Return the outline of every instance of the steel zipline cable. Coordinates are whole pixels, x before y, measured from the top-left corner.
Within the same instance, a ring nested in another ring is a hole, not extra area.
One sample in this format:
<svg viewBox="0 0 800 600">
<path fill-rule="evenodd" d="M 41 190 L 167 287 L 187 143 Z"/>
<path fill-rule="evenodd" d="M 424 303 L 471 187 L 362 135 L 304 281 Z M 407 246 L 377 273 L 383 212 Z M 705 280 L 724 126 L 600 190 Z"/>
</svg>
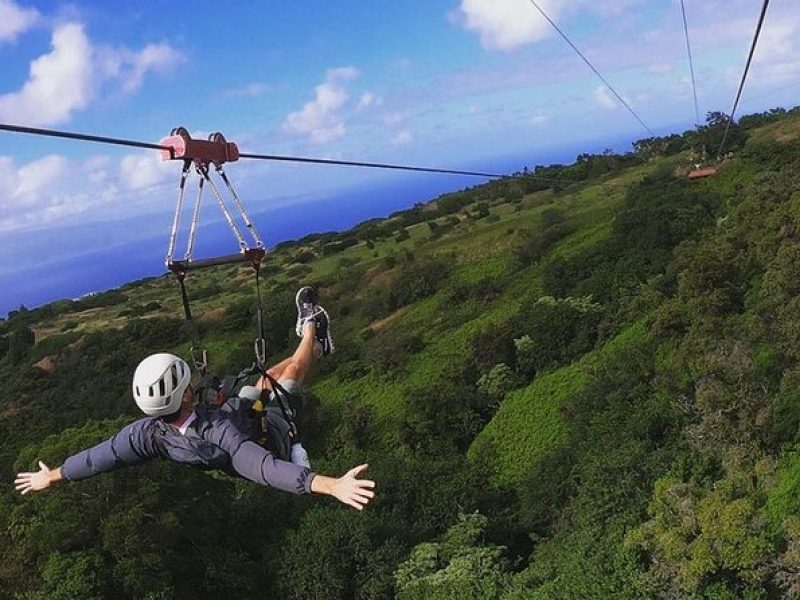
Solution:
<svg viewBox="0 0 800 600">
<path fill-rule="evenodd" d="M 260 154 L 239 153 L 239 158 L 273 161 L 345 166 L 445 174 L 493 178 L 518 178 L 495 173 L 422 167 L 382 163 L 349 161 L 307 157 Z M 172 147 L 157 144 L 121 138 L 93 135 L 81 133 L 30 127 L 0 123 L 0 130 L 10 132 L 91 142 L 122 146 L 157 150 L 172 151 Z M 535 179 L 536 175 L 529 175 L 520 178 Z"/>
<path fill-rule="evenodd" d="M 696 126 L 700 127 L 700 115 L 698 98 L 692 52 L 691 47 L 687 16 L 685 5 L 685 0 L 681 0 L 681 9 L 686 43 L 687 53 L 694 99 L 694 104 L 696 120 Z"/>
<path fill-rule="evenodd" d="M 765 19 L 766 13 L 770 0 L 764 0 L 759 18 L 750 49 L 748 57 L 734 102 L 723 136 L 718 152 L 718 156 L 722 156 L 722 152 L 730 130 L 731 125 L 734 121 L 735 115 L 748 74 L 757 44 L 762 28 Z"/>
<path fill-rule="evenodd" d="M 347 166 L 367 168 L 387 169 L 433 173 L 463 175 L 496 178 L 508 177 L 509 176 L 497 174 L 467 171 L 463 171 L 424 167 L 397 165 L 377 163 L 315 158 L 273 155 L 263 154 L 240 153 L 240 158 L 285 162 L 307 163 L 316 164 Z"/>
<path fill-rule="evenodd" d="M 655 137 L 655 133 L 650 128 L 622 96 L 616 90 L 611 84 L 588 59 L 584 54 L 557 25 L 539 5 L 535 0 L 530 0 L 530 2 L 567 43 L 587 65 L 603 83 L 614 95 L 621 104 L 626 108 L 651 136 Z"/>
</svg>

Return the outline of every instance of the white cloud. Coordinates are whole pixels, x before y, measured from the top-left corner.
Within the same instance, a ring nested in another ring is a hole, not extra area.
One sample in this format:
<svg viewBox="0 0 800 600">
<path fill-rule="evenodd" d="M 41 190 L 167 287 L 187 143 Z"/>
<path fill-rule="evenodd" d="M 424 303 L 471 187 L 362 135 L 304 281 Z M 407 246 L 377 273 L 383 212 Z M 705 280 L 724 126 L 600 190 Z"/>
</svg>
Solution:
<svg viewBox="0 0 800 600">
<path fill-rule="evenodd" d="M 531 3 L 527 0 L 462 0 L 456 17 L 463 27 L 478 34 L 482 45 L 487 49 L 500 50 L 511 50 L 523 45 L 541 40 L 550 35 L 552 31 L 551 27 Z M 565 0 L 539 0 L 541 8 L 553 19 L 557 19 L 570 2 Z"/>
<path fill-rule="evenodd" d="M 70 23 L 56 28 L 52 37 L 52 49 L 50 53 L 40 56 L 31 63 L 29 78 L 19 91 L 0 96 L 0 119 L 36 125 L 47 125 L 62 122 L 68 119 L 73 111 L 85 108 L 94 92 L 95 74 L 92 63 L 92 48 L 80 24 Z"/>
<path fill-rule="evenodd" d="M 151 71 L 162 75 L 168 73 L 185 61 L 184 55 L 165 43 L 147 45 L 137 53 L 127 50 L 120 51 L 122 66 L 120 76 L 123 92 L 133 92 L 140 88 L 145 76 Z"/>
<path fill-rule="evenodd" d="M 283 124 L 283 129 L 288 133 L 306 137 L 314 144 L 325 144 L 341 138 L 346 134 L 346 125 L 342 111 L 349 98 L 346 84 L 359 76 L 359 71 L 353 67 L 340 67 L 327 70 L 325 81 L 315 87 L 315 94 L 314 99 L 306 103 L 300 110 L 290 113 Z"/>
<path fill-rule="evenodd" d="M 531 118 L 531 123 L 536 126 L 541 126 L 548 123 L 553 119 L 551 114 L 540 113 Z"/>
<path fill-rule="evenodd" d="M 0 43 L 5 42 L 14 42 L 18 36 L 25 32 L 39 20 L 39 14 L 34 8 L 23 8 L 19 6 L 11 0 L 0 0 Z"/>
<path fill-rule="evenodd" d="M 87 108 L 103 84 L 119 84 L 122 90 L 129 93 L 138 89 L 149 72 L 164 73 L 184 60 L 183 55 L 166 44 L 151 44 L 138 51 L 121 48 L 94 48 L 80 23 L 66 23 L 55 28 L 52 35 L 51 51 L 32 61 L 27 80 L 18 91 L 0 95 L 0 119 L 32 125 L 51 125 L 67 121 L 77 111 Z"/>
<path fill-rule="evenodd" d="M 406 145 L 411 143 L 414 139 L 413 135 L 409 130 L 404 130 L 399 132 L 395 135 L 391 141 L 392 145 Z"/>
<path fill-rule="evenodd" d="M 596 88 L 593 93 L 593 98 L 597 105 L 606 110 L 615 110 L 619 108 L 619 104 L 606 87 L 601 85 Z"/>
<path fill-rule="evenodd" d="M 262 96 L 269 92 L 271 88 L 267 83 L 258 81 L 260 82 L 252 82 L 243 86 L 229 89 L 222 92 L 222 95 L 226 97 L 245 97 L 254 98 Z"/>
<path fill-rule="evenodd" d="M 518 47 L 540 41 L 556 32 L 530 0 L 462 0 L 459 9 L 450 15 L 453 20 L 468 30 L 478 34 L 484 48 L 491 50 L 512 50 Z M 620 21 L 620 16 L 633 14 L 632 8 L 645 0 L 537 0 L 535 1 L 552 20 L 561 26 L 565 17 L 580 10 L 598 15 L 603 21 Z"/>
<path fill-rule="evenodd" d="M 385 125 L 390 126 L 396 126 L 402 123 L 406 119 L 406 115 L 402 113 L 398 112 L 391 112 L 393 113 L 386 114 L 383 119 Z"/>
<path fill-rule="evenodd" d="M 659 63 L 654 63 L 647 67 L 647 71 L 651 73 L 659 75 L 663 75 L 672 72 L 676 66 L 674 64 L 666 62 L 657 62 Z"/>
<path fill-rule="evenodd" d="M 71 159 L 61 155 L 49 155 L 31 162 L 17 165 L 12 157 L 0 156 L 0 226 L 0 232 L 42 228 L 54 223 L 63 224 L 88 213 L 117 217 L 130 212 L 153 207 L 155 197 L 162 198 L 158 203 L 163 205 L 163 199 L 174 197 L 168 190 L 177 178 L 176 165 L 172 162 L 160 162 L 157 153 L 142 153 L 115 159 L 100 154 L 81 160 Z M 141 193 L 157 189 L 159 193 Z"/>
<path fill-rule="evenodd" d="M 49 155 L 40 159 L 18 166 L 11 157 L 0 157 L 0 193 L 4 200 L 0 205 L 0 232 L 23 228 L 28 226 L 39 227 L 69 215 L 82 212 L 101 201 L 108 201 L 102 191 L 94 190 L 91 194 L 89 189 L 80 192 L 70 191 L 87 186 L 87 179 L 92 179 L 95 169 L 102 164 L 93 159 L 82 162 L 72 161 L 61 155 Z"/>
<path fill-rule="evenodd" d="M 373 106 L 378 107 L 383 104 L 383 99 L 377 96 L 373 93 L 369 91 L 362 93 L 359 99 L 358 103 L 356 107 L 357 110 L 364 110 Z"/>
<path fill-rule="evenodd" d="M 395 70 L 401 72 L 405 72 L 411 69 L 413 65 L 411 59 L 407 57 L 403 57 L 392 62 L 391 67 Z"/>
<path fill-rule="evenodd" d="M 127 155 L 123 157 L 120 163 L 119 179 L 125 189 L 136 191 L 146 190 L 168 182 L 176 173 L 175 164 L 170 161 L 161 161 L 158 154 L 154 152 L 146 152 L 146 153 Z"/>
<path fill-rule="evenodd" d="M 132 93 L 139 89 L 143 83 L 145 76 L 151 72 L 162 75 L 169 73 L 186 60 L 183 54 L 166 43 L 150 44 L 138 51 L 123 47 L 98 47 L 94 49 L 95 53 L 94 59 L 100 78 L 118 84 L 120 89 L 125 93 Z"/>
<path fill-rule="evenodd" d="M 795 22 L 790 20 L 773 23 L 769 27 L 765 27 L 759 40 L 751 70 L 753 81 L 763 85 L 775 85 L 796 81 L 800 73 L 800 45 L 797 41 L 800 29 Z"/>
<path fill-rule="evenodd" d="M 67 173 L 68 165 L 67 159 L 58 155 L 50 155 L 29 163 L 18 170 L 16 175 L 16 189 L 11 200 L 17 200 L 19 206 L 23 207 L 35 205 L 44 192 L 51 192 L 57 188 L 59 180 Z"/>
</svg>

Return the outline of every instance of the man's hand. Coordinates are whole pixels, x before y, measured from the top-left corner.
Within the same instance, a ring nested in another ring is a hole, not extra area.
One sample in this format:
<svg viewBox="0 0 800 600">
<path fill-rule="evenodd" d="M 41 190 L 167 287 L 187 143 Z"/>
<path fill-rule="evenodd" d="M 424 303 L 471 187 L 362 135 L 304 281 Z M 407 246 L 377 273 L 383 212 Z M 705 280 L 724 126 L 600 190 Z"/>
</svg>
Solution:
<svg viewBox="0 0 800 600">
<path fill-rule="evenodd" d="M 31 491 L 41 491 L 62 480 L 61 467 L 52 470 L 45 465 L 42 461 L 39 461 L 40 472 L 30 472 L 18 473 L 15 482 L 16 489 L 24 495 Z"/>
<path fill-rule="evenodd" d="M 340 478 L 336 479 L 318 475 L 312 480 L 312 492 L 332 495 L 340 501 L 360 511 L 365 507 L 374 496 L 375 481 L 359 479 L 356 477 L 367 468 L 369 464 L 362 464 L 352 469 Z"/>
</svg>

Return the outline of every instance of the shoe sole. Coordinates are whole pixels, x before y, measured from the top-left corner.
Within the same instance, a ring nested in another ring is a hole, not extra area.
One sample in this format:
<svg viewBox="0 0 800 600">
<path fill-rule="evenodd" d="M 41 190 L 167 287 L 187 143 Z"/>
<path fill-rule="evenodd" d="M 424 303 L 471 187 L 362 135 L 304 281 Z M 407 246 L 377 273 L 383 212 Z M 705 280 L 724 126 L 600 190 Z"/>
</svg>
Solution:
<svg viewBox="0 0 800 600">
<path fill-rule="evenodd" d="M 301 295 L 304 290 L 312 290 L 312 299 L 315 300 L 315 292 L 312 286 L 302 286 L 296 294 L 295 300 L 296 306 L 298 310 L 298 318 L 296 324 L 296 335 L 302 339 L 302 326 L 301 319 L 299 316 L 299 311 L 301 307 Z"/>
<path fill-rule="evenodd" d="M 324 315 L 327 324 L 326 327 L 325 339 L 323 341 L 317 337 L 316 340 L 322 345 L 323 351 L 323 356 L 331 354 L 335 351 L 335 345 L 332 338 L 331 333 L 330 320 L 329 316 L 327 312 L 324 308 L 318 306 L 319 312 L 318 314 Z M 328 351 L 325 351 L 326 345 L 327 341 Z"/>
<path fill-rule="evenodd" d="M 298 291 L 295 298 L 296 306 L 299 310 L 301 303 L 300 296 L 304 290 L 310 289 L 312 292 L 312 304 L 316 304 L 316 295 L 313 287 L 309 286 L 302 286 Z"/>
</svg>

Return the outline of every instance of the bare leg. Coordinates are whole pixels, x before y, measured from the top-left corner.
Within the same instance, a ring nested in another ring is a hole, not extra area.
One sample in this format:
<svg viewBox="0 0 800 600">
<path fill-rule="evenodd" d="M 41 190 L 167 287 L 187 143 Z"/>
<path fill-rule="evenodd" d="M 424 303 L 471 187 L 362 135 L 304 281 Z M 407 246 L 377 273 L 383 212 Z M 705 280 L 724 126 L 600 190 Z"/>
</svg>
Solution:
<svg viewBox="0 0 800 600">
<path fill-rule="evenodd" d="M 273 366 L 268 369 L 268 373 L 275 379 L 280 379 L 284 370 L 293 360 L 293 356 L 290 356 Z"/>
<path fill-rule="evenodd" d="M 315 358 L 315 335 L 316 327 L 313 320 L 309 320 L 304 326 L 303 336 L 297 348 L 292 356 L 282 361 L 268 370 L 270 376 L 279 381 L 283 379 L 292 379 L 297 381 L 301 386 L 305 379 Z M 262 378 L 258 381 L 258 386 L 264 389 L 272 389 L 268 379 Z"/>
</svg>

